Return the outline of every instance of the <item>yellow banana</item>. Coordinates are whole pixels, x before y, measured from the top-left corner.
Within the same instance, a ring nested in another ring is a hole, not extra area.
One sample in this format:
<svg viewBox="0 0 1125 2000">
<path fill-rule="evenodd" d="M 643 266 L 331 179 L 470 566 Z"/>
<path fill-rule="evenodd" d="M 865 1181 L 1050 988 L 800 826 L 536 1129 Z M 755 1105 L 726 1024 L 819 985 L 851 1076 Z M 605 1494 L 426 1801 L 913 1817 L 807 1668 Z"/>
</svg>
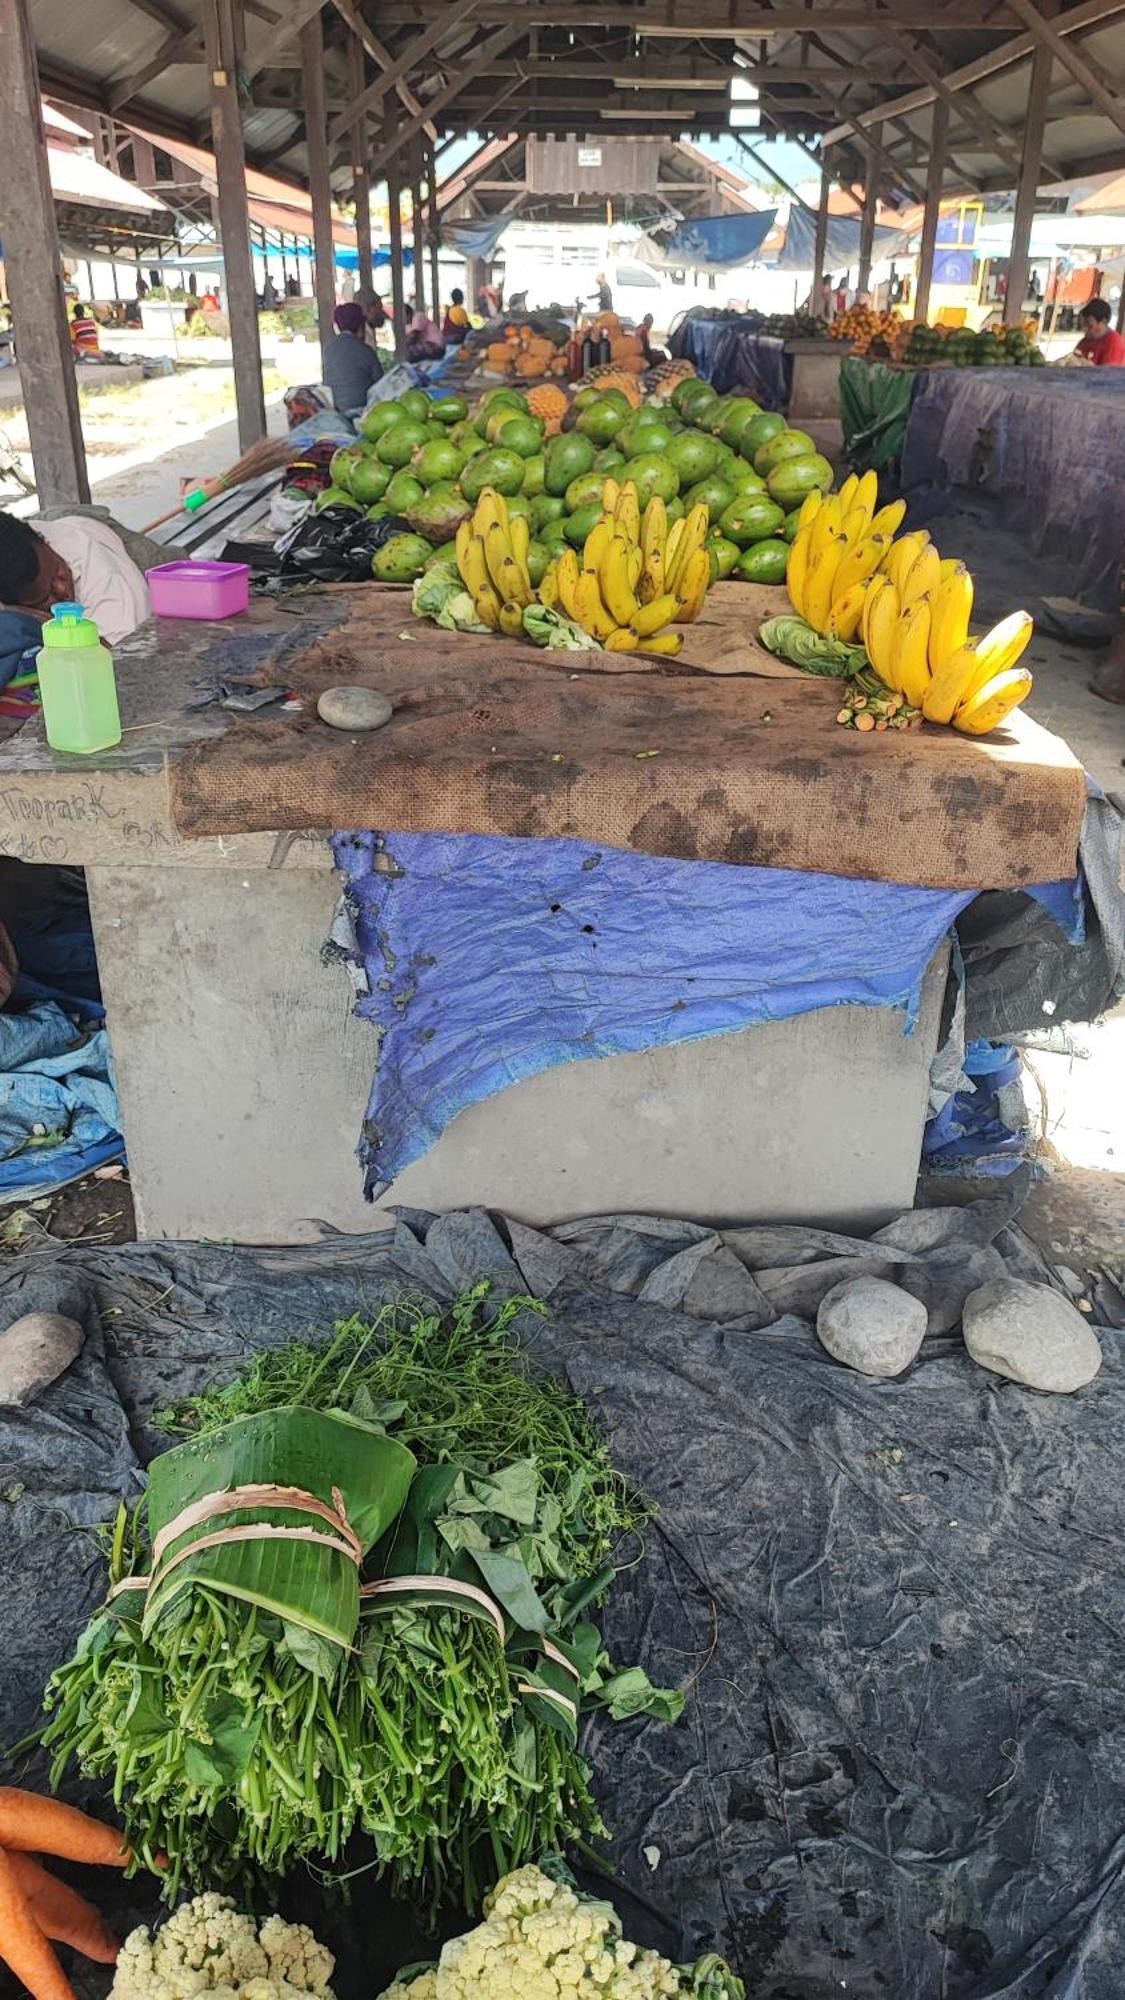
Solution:
<svg viewBox="0 0 1125 2000">
<path fill-rule="evenodd" d="M 899 586 L 903 609 L 908 610 L 912 604 L 923 596 L 932 596 L 940 581 L 940 559 L 936 550 L 932 546 L 922 550 L 907 570 Z"/>
<path fill-rule="evenodd" d="M 664 552 L 662 575 L 670 573 L 677 560 L 679 548 L 682 541 L 685 525 L 684 516 L 670 525 Z"/>
<path fill-rule="evenodd" d="M 799 616 L 804 616 L 804 593 L 809 561 L 810 534 L 808 530 L 799 530 L 790 547 L 786 569 L 786 585 L 791 604 Z"/>
<path fill-rule="evenodd" d="M 837 537 L 811 557 L 805 588 L 805 618 L 822 635 L 827 629 L 828 616 L 832 605 L 834 581 L 843 556 L 842 538 Z"/>
<path fill-rule="evenodd" d="M 851 507 L 856 495 L 859 485 L 859 477 L 853 473 L 846 478 L 838 490 L 837 495 L 845 515 Z"/>
<path fill-rule="evenodd" d="M 636 587 L 636 594 L 641 604 L 646 605 L 663 595 L 666 587 L 667 569 L 667 558 L 661 556 L 661 552 L 654 546 L 644 561 L 639 581 Z"/>
<path fill-rule="evenodd" d="M 518 515 L 510 515 L 509 534 L 513 556 L 521 568 L 526 570 L 527 557 L 530 540 L 530 524 L 526 516 Z"/>
<path fill-rule="evenodd" d="M 611 632 L 604 643 L 607 651 L 631 652 L 637 650 L 638 644 L 638 634 L 629 627 L 623 627 Z"/>
<path fill-rule="evenodd" d="M 505 497 L 492 487 L 485 487 L 479 497 L 474 522 L 475 531 L 484 537 L 488 528 L 494 522 L 498 524 L 506 531 L 509 525 L 509 514 Z"/>
<path fill-rule="evenodd" d="M 867 586 L 865 582 L 854 582 L 846 592 L 835 597 L 829 613 L 828 624 L 828 634 L 847 643 L 853 642 L 859 632 Z"/>
<path fill-rule="evenodd" d="M 973 580 L 967 569 L 958 563 L 951 573 L 940 579 L 931 594 L 932 610 L 929 646 L 929 663 L 935 676 L 950 658 L 964 648 L 967 642 L 973 603 Z"/>
<path fill-rule="evenodd" d="M 530 599 L 530 591 L 525 573 L 513 555 L 509 554 L 499 563 L 494 580 L 503 605 L 515 604 L 520 610 Z"/>
<path fill-rule="evenodd" d="M 634 545 L 628 545 L 626 561 L 626 573 L 630 589 L 636 594 L 640 582 L 645 560 L 642 549 Z"/>
<path fill-rule="evenodd" d="M 498 522 L 494 522 L 488 527 L 483 546 L 489 574 L 502 599 L 508 594 L 501 581 L 501 568 L 512 556 L 510 536 Z"/>
<path fill-rule="evenodd" d="M 679 608 L 679 599 L 675 594 L 668 592 L 639 608 L 630 621 L 631 628 L 640 637 L 645 638 L 657 632 L 675 619 Z"/>
<path fill-rule="evenodd" d="M 888 577 L 876 577 L 868 595 L 868 602 L 865 607 L 864 644 L 873 667 L 881 680 L 893 691 L 902 691 L 895 675 L 895 645 L 900 617 L 900 609 L 897 589 Z"/>
<path fill-rule="evenodd" d="M 683 634 L 674 630 L 663 631 L 641 640 L 638 650 L 659 655 L 677 655 L 681 649 L 683 642 Z"/>
<path fill-rule="evenodd" d="M 931 650 L 932 680 L 923 703 L 923 712 L 927 720 L 942 724 L 948 724 L 978 677 L 978 657 L 976 647 L 970 643 L 964 644 L 938 664 L 933 664 L 933 627 L 931 623 Z"/>
<path fill-rule="evenodd" d="M 703 606 L 711 579 L 710 556 L 705 546 L 695 550 L 684 567 L 677 585 L 678 610 L 674 616 L 677 623 L 693 622 L 698 616 Z"/>
<path fill-rule="evenodd" d="M 805 498 L 801 506 L 798 518 L 798 532 L 802 531 L 809 527 L 822 506 L 824 497 L 818 489 L 813 489 Z"/>
<path fill-rule="evenodd" d="M 615 510 L 621 489 L 618 482 L 611 477 L 607 477 L 604 483 L 602 491 L 602 505 L 610 514 Z"/>
<path fill-rule="evenodd" d="M 878 538 L 870 537 L 848 548 L 843 555 L 833 585 L 833 602 L 837 601 L 855 585 L 865 583 L 878 567 L 882 552 L 882 543 Z"/>
<path fill-rule="evenodd" d="M 523 628 L 522 606 L 517 602 L 511 600 L 501 604 L 499 616 L 499 624 L 501 632 L 508 636 L 518 636 L 522 634 Z"/>
<path fill-rule="evenodd" d="M 871 525 L 872 533 L 884 533 L 895 536 L 906 514 L 906 503 L 903 499 L 886 504 L 873 515 Z"/>
<path fill-rule="evenodd" d="M 963 566 L 958 558 L 946 558 L 941 560 L 940 567 L 940 573 L 943 581 L 948 577 L 954 574 Z"/>
<path fill-rule="evenodd" d="M 566 548 L 559 556 L 556 568 L 556 573 L 559 596 L 564 611 L 568 617 L 577 620 L 576 592 L 580 571 L 577 553 L 573 548 Z"/>
<path fill-rule="evenodd" d="M 597 576 L 592 571 L 582 570 L 574 592 L 577 622 L 592 636 L 602 642 L 617 626 L 617 621 L 608 611 L 602 599 Z"/>
<path fill-rule="evenodd" d="M 469 582 L 468 567 L 470 546 L 473 539 L 473 531 L 470 519 L 465 519 L 458 527 L 455 539 L 455 546 L 458 569 L 463 581 Z"/>
<path fill-rule="evenodd" d="M 999 725 L 1031 690 L 1033 678 L 1029 669 L 1018 667 L 1003 671 L 985 684 L 954 716 L 954 728 L 971 735 L 984 735 Z"/>
<path fill-rule="evenodd" d="M 492 630 L 499 630 L 501 605 L 499 597 L 490 585 L 477 591 L 474 595 L 474 607 L 478 620 Z"/>
<path fill-rule="evenodd" d="M 631 481 L 627 481 L 620 489 L 614 512 L 616 525 L 630 541 L 638 542 L 640 534 L 640 514 L 636 485 Z"/>
<path fill-rule="evenodd" d="M 902 585 L 906 572 L 924 547 L 929 544 L 929 535 L 924 531 L 916 531 L 893 541 L 884 558 L 881 566 L 901 592 Z"/>
<path fill-rule="evenodd" d="M 668 536 L 667 510 L 664 501 L 658 496 L 653 496 L 649 501 L 642 516 L 641 533 L 641 547 L 646 558 L 653 546 L 657 547 L 663 555 Z"/>
<path fill-rule="evenodd" d="M 602 597 L 617 626 L 626 626 L 638 607 L 636 597 L 628 582 L 627 564 L 629 544 L 618 534 L 612 537 L 602 556 L 597 571 Z"/>
<path fill-rule="evenodd" d="M 878 476 L 875 470 L 867 470 L 859 480 L 853 504 L 861 505 L 866 511 L 870 520 L 874 517 L 878 501 Z"/>
<path fill-rule="evenodd" d="M 679 590 L 690 557 L 703 547 L 709 527 L 709 509 L 699 502 L 691 508 L 684 521 L 684 531 L 679 540 L 674 564 L 670 563 L 666 570 L 667 589 Z"/>
<path fill-rule="evenodd" d="M 842 530 L 843 516 L 837 496 L 831 495 L 826 497 L 813 518 L 810 549 L 810 566 L 818 554 L 834 539 L 838 538 Z"/>
<path fill-rule="evenodd" d="M 602 559 L 613 538 L 614 531 L 612 520 L 604 515 L 590 531 L 586 538 L 583 550 L 581 566 L 595 572 L 599 571 Z"/>
<path fill-rule="evenodd" d="M 460 564 L 462 576 L 470 593 L 474 595 L 492 586 L 486 558 L 484 542 L 479 535 L 470 534 L 466 547 L 464 561 Z"/>
<path fill-rule="evenodd" d="M 1033 622 L 1024 610 L 1009 615 L 976 642 L 977 669 L 958 707 L 964 707 L 992 678 L 1016 666 L 1032 636 Z"/>
<path fill-rule="evenodd" d="M 898 686 L 912 707 L 922 709 L 931 678 L 928 662 L 928 642 L 931 617 L 930 600 L 922 596 L 901 613 L 895 638 L 892 669 Z"/>
<path fill-rule="evenodd" d="M 557 571 L 557 565 L 553 563 L 548 566 L 541 579 L 538 588 L 538 599 L 548 608 L 557 608 L 560 602 Z"/>
</svg>

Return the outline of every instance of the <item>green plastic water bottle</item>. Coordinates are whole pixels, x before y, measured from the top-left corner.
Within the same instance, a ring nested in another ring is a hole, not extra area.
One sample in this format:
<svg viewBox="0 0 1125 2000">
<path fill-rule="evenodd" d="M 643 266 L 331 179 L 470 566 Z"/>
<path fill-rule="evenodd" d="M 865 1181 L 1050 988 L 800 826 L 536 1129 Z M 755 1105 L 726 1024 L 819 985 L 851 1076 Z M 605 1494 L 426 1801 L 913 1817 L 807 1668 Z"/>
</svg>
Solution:
<svg viewBox="0 0 1125 2000">
<path fill-rule="evenodd" d="M 67 753 L 89 754 L 117 745 L 122 735 L 112 654 L 102 641 L 96 625 L 85 617 L 82 604 L 61 601 L 53 606 L 51 619 L 45 626 L 37 666 L 47 740 L 54 749 Z"/>
</svg>

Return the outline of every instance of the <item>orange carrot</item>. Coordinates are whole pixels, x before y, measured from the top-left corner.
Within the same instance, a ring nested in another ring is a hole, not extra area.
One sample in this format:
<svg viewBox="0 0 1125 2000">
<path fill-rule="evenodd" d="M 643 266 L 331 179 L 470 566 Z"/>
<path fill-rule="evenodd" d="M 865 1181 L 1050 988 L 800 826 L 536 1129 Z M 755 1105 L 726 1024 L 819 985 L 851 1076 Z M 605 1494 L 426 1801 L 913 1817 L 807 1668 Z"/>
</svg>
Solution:
<svg viewBox="0 0 1125 2000">
<path fill-rule="evenodd" d="M 77 2000 L 48 1940 L 32 1915 L 21 1889 L 9 1856 L 0 1849 L 0 1956 L 34 2000 Z"/>
<path fill-rule="evenodd" d="M 120 1832 L 67 1805 L 18 1788 L 0 1787 L 0 1848 L 46 1854 L 79 1862 L 124 1867 L 131 1858 Z"/>
<path fill-rule="evenodd" d="M 69 1886 L 58 1880 L 29 1855 L 16 1852 L 8 1857 L 33 1917 L 48 1939 L 68 1945 L 90 1960 L 104 1964 L 115 1964 L 121 1947 L 95 1908 Z"/>
</svg>

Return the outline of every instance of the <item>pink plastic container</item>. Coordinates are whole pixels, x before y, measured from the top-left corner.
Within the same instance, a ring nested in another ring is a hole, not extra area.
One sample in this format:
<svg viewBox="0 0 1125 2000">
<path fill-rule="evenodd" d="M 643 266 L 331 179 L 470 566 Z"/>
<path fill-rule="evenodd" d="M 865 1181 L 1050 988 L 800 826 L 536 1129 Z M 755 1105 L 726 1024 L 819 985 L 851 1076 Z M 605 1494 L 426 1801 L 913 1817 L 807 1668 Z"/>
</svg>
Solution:
<svg viewBox="0 0 1125 2000">
<path fill-rule="evenodd" d="M 205 620 L 220 620 L 248 610 L 250 568 L 247 564 L 188 560 L 161 565 L 148 571 L 147 578 L 153 611 L 158 616 Z"/>
</svg>

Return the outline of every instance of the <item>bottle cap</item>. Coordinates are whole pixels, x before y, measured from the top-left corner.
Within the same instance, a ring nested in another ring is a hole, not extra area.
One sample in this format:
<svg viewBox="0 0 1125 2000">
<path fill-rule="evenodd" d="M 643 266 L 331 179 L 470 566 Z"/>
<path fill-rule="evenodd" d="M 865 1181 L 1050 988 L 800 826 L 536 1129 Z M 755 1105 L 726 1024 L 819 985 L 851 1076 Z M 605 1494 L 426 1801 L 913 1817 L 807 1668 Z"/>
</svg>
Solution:
<svg viewBox="0 0 1125 2000">
<path fill-rule="evenodd" d="M 101 641 L 97 626 L 93 621 L 86 618 L 84 608 L 81 603 L 68 601 L 53 604 L 51 619 L 43 628 L 43 647 L 87 647 L 100 645 Z"/>
</svg>

